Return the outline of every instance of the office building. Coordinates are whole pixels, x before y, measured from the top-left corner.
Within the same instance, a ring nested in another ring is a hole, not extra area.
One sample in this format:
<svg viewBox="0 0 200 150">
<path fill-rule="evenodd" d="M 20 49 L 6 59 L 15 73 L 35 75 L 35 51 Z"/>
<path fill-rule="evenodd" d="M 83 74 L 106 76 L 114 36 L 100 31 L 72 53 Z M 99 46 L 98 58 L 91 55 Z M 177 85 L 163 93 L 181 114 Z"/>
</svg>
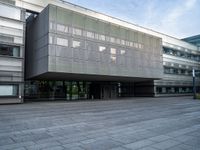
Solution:
<svg viewBox="0 0 200 150">
<path fill-rule="evenodd" d="M 51 100 L 62 99 L 68 100 L 83 99 L 110 99 L 120 97 L 143 96 L 180 96 L 192 94 L 192 69 L 199 70 L 200 66 L 199 62 L 200 58 L 200 49 L 194 40 L 190 38 L 181 40 L 146 28 L 141 27 L 125 21 L 112 17 L 69 3 L 57 0 L 48 0 L 44 1 L 34 0 L 9 0 L 10 4 L 1 1 L 2 6 L 12 8 L 21 12 L 21 18 L 16 20 L 14 15 L 12 19 L 24 25 L 20 31 L 24 34 L 20 36 L 23 42 L 19 44 L 8 43 L 7 45 L 19 46 L 20 52 L 19 58 L 2 55 L 0 61 L 4 59 L 13 63 L 13 65 L 18 63 L 12 61 L 17 60 L 21 62 L 20 75 L 20 81 L 3 80 L 0 84 L 1 91 L 0 96 L 5 99 L 15 99 L 19 100 L 24 94 L 26 99 L 47 99 Z M 14 91 L 16 83 L 18 92 L 11 96 L 11 91 Z M 4 78 L 8 78 L 5 70 L 1 69 L 0 75 L 6 74 Z M 10 90 L 10 95 L 5 95 L 5 87 Z M 197 76 L 195 84 L 199 85 L 199 80 Z M 15 73 L 15 69 L 13 67 L 10 72 Z M 23 79 L 25 68 L 25 81 Z M 0 42 L 3 47 L 5 42 Z M 8 20 L 9 16 L 3 16 Z M 4 30 L 1 30 L 2 35 Z M 25 56 L 24 53 L 24 46 L 25 48 Z M 23 84 L 25 88 L 23 91 Z M 24 30 L 26 25 L 26 31 Z"/>
</svg>

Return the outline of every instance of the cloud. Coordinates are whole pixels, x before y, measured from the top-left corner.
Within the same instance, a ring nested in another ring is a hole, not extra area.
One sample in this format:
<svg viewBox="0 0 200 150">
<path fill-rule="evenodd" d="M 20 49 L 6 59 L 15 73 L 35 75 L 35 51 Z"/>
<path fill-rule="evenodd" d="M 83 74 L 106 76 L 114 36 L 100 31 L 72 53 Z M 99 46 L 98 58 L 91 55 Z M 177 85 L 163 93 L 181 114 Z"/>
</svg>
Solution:
<svg viewBox="0 0 200 150">
<path fill-rule="evenodd" d="M 192 9 L 195 4 L 197 0 L 186 0 L 186 2 L 181 5 L 180 3 L 176 4 L 178 5 L 174 7 L 171 11 L 165 18 L 163 21 L 163 23 L 170 22 L 175 22 L 183 15 L 188 11 Z"/>
</svg>

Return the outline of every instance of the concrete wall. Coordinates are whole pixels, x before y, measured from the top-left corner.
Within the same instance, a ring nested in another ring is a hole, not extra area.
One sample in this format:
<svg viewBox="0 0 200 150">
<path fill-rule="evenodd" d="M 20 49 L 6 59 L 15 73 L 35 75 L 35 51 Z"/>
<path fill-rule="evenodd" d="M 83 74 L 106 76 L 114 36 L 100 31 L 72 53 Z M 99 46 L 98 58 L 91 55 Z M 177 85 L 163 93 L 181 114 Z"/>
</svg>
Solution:
<svg viewBox="0 0 200 150">
<path fill-rule="evenodd" d="M 162 78 L 163 73 L 162 62 L 162 56 L 161 39 L 153 36 L 107 22 L 100 20 L 66 9 L 52 5 L 50 5 L 43 10 L 39 16 L 31 21 L 28 26 L 27 70 L 27 78 L 34 78 L 48 72 L 93 75 L 102 75 L 109 76 L 147 78 L 147 79 L 158 78 Z"/>
</svg>

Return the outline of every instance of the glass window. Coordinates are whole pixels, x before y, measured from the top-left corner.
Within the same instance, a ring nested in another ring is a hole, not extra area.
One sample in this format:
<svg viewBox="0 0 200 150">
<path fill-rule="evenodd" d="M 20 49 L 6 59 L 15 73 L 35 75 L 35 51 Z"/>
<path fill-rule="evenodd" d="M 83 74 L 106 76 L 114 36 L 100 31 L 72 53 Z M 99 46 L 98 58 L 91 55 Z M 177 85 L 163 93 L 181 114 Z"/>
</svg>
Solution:
<svg viewBox="0 0 200 150">
<path fill-rule="evenodd" d="M 51 36 L 49 36 L 49 43 L 52 44 L 53 44 L 53 37 Z"/>
<path fill-rule="evenodd" d="M 107 49 L 105 48 L 107 47 L 102 46 L 99 46 L 99 51 L 102 52 Z"/>
<path fill-rule="evenodd" d="M 114 37 L 110 37 L 110 42 L 115 43 L 115 38 Z"/>
<path fill-rule="evenodd" d="M 0 45 L 0 55 L 4 55 L 9 56 L 19 57 L 20 55 L 20 47 L 12 46 L 4 45 Z"/>
<path fill-rule="evenodd" d="M 116 49 L 115 48 L 111 48 L 111 54 L 116 54 Z"/>
<path fill-rule="evenodd" d="M 67 33 L 68 31 L 68 26 L 63 25 L 59 24 L 57 24 L 57 31 L 63 32 Z"/>
<path fill-rule="evenodd" d="M 135 43 L 134 41 L 134 47 L 137 48 L 138 48 L 138 43 Z"/>
<path fill-rule="evenodd" d="M 81 43 L 80 41 L 72 41 L 72 47 L 75 48 L 80 47 Z"/>
<path fill-rule="evenodd" d="M 121 44 L 124 45 L 125 45 L 125 40 L 121 40 Z"/>
<path fill-rule="evenodd" d="M 99 35 L 99 40 L 105 41 L 106 37 L 105 39 L 105 35 Z"/>
<path fill-rule="evenodd" d="M 0 85 L 0 96 L 17 96 L 18 94 L 18 86 L 16 85 Z"/>
<path fill-rule="evenodd" d="M 94 38 L 94 33 L 92 32 L 87 31 L 86 34 L 87 37 L 90 38 Z"/>
<path fill-rule="evenodd" d="M 120 39 L 117 38 L 116 41 L 117 44 L 120 44 Z"/>
<path fill-rule="evenodd" d="M 124 41 L 126 42 L 126 46 L 130 46 L 130 42 L 128 41 Z"/>
<path fill-rule="evenodd" d="M 61 38 L 57 38 L 57 45 L 66 46 L 68 46 L 68 40 L 66 39 Z"/>
<path fill-rule="evenodd" d="M 15 8 L 0 4 L 0 16 L 7 17 L 8 18 L 20 20 L 21 16 L 20 18 L 21 15 L 21 13 L 20 9 Z"/>
<path fill-rule="evenodd" d="M 122 55 L 125 54 L 126 51 L 125 50 L 121 50 L 120 52 Z"/>
<path fill-rule="evenodd" d="M 116 55 L 111 55 L 111 56 L 110 59 L 111 57 L 111 62 L 116 62 Z"/>
<path fill-rule="evenodd" d="M 81 36 L 82 34 L 82 30 L 81 29 L 73 28 L 72 29 L 72 33 L 75 35 L 77 35 Z"/>
<path fill-rule="evenodd" d="M 133 47 L 133 42 L 129 42 L 130 47 Z"/>
</svg>

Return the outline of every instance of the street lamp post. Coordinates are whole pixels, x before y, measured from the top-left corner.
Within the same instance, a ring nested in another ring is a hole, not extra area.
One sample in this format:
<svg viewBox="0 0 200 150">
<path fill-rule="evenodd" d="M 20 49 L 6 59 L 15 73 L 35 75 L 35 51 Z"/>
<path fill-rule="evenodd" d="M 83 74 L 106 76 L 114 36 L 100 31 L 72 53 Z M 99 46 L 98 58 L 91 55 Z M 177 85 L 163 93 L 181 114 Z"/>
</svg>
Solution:
<svg viewBox="0 0 200 150">
<path fill-rule="evenodd" d="M 192 71 L 193 81 L 193 99 L 196 99 L 196 91 L 195 78 L 195 71 L 194 67 Z"/>
</svg>

